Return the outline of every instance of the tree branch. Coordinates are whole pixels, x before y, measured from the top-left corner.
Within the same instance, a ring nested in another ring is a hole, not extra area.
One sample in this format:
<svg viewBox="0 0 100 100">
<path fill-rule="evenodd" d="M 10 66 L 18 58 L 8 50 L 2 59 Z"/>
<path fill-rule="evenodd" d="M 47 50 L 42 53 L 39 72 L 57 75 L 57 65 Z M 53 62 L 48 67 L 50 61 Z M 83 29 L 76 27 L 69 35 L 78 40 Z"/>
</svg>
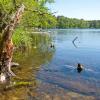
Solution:
<svg viewBox="0 0 100 100">
<path fill-rule="evenodd" d="M 7 81 L 7 77 L 9 80 L 10 76 L 15 76 L 15 75 L 11 70 L 11 64 L 13 53 L 13 46 L 14 48 L 12 40 L 13 31 L 18 23 L 19 23 L 20 20 L 24 11 L 25 6 L 22 4 L 17 10 L 15 14 L 11 17 L 11 20 L 4 30 L 1 42 L 0 45 L 1 43 L 0 47 L 1 46 L 0 50 L 0 54 L 1 68 L 1 72 L 0 81 L 3 82 Z"/>
</svg>

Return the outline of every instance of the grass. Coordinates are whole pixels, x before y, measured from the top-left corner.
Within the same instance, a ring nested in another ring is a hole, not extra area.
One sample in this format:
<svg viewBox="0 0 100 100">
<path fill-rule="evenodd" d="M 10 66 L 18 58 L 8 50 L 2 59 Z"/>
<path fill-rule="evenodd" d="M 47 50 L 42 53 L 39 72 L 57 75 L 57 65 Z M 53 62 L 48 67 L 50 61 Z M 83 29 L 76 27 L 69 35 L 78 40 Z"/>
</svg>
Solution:
<svg viewBox="0 0 100 100">
<path fill-rule="evenodd" d="M 32 39 L 29 33 L 28 34 L 28 30 L 27 32 L 24 28 L 17 28 L 14 32 L 13 37 L 13 41 L 15 46 L 18 47 L 24 47 L 31 48 L 31 43 L 32 45 L 31 41 L 32 43 Z"/>
<path fill-rule="evenodd" d="M 21 49 L 26 48 L 24 49 L 35 47 L 33 48 L 42 47 L 45 45 L 46 46 L 50 44 L 51 40 L 50 36 L 47 34 L 43 34 L 45 33 L 41 34 L 37 32 L 38 33 L 34 32 L 36 33 L 32 32 L 35 31 L 31 29 L 27 29 L 20 27 L 19 27 L 15 29 L 13 36 L 13 42 L 15 46 L 15 47 L 19 48 L 23 48 Z"/>
</svg>

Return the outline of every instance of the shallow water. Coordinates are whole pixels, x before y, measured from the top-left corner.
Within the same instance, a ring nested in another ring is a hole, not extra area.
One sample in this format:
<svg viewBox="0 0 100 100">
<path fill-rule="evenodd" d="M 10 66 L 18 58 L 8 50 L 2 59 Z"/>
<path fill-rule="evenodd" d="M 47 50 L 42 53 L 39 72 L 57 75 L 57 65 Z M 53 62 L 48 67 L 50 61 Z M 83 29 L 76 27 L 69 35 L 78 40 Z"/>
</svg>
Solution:
<svg viewBox="0 0 100 100">
<path fill-rule="evenodd" d="M 42 35 L 40 34 L 33 34 L 33 48 L 28 50 L 28 49 L 26 50 L 22 49 L 14 52 L 13 61 L 18 63 L 21 65 L 17 67 L 13 67 L 12 69 L 13 71 L 16 75 L 16 77 L 11 78 L 10 82 L 9 82 L 5 84 L 1 84 L 0 82 L 0 100 L 32 100 L 32 99 L 34 100 L 34 96 L 38 95 L 36 94 L 39 94 L 34 91 L 38 89 L 37 88 L 40 83 L 36 78 L 36 73 L 40 70 L 41 66 L 42 65 L 47 63 L 51 60 L 53 55 L 55 51 L 56 50 L 49 49 L 49 46 L 48 46 L 51 40 L 50 39 L 47 35 L 43 34 Z"/>
<path fill-rule="evenodd" d="M 18 51 L 14 53 L 14 54 L 13 60 L 21 65 L 17 68 L 13 68 L 14 73 L 17 75 L 16 77 L 11 79 L 11 82 L 5 86 L 6 85 L 0 85 L 0 95 L 1 99 L 0 100 L 68 100 L 75 100 L 73 99 L 80 100 L 99 100 L 100 98 L 100 77 L 99 79 L 100 73 L 100 43 L 100 30 L 98 29 L 52 29 L 50 34 L 49 36 L 52 37 L 52 40 L 47 37 L 43 34 L 33 34 L 34 41 L 32 50 L 27 50 L 26 52 L 22 51 Z M 83 71 L 79 73 L 76 71 L 77 63 L 81 63 L 84 67 Z M 76 38 L 74 37 L 78 37 L 74 45 L 72 41 Z M 55 45 L 55 47 L 50 47 L 51 43 Z"/>
</svg>

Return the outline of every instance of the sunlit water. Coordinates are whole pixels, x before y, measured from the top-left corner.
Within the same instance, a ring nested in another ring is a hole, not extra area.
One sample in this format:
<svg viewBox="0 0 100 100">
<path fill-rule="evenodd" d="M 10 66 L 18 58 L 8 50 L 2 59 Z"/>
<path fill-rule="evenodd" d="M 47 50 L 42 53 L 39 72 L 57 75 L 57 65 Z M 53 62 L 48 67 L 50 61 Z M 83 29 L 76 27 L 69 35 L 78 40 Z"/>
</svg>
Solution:
<svg viewBox="0 0 100 100">
<path fill-rule="evenodd" d="M 100 96 L 100 30 L 98 29 L 61 29 L 57 30 L 49 30 L 51 31 L 51 35 L 53 38 L 53 43 L 55 44 L 55 48 L 56 50 L 51 61 L 46 64 L 42 65 L 41 69 L 37 75 L 37 78 L 43 81 L 43 82 L 47 82 L 53 84 L 54 84 L 67 90 L 83 94 L 85 95 Z M 80 73 L 78 73 L 76 67 L 77 67 L 77 63 L 81 63 L 84 67 L 83 71 Z M 78 37 L 76 41 L 74 43 L 76 44 L 74 45 L 72 41 L 76 38 L 74 37 Z"/>
<path fill-rule="evenodd" d="M 77 97 L 79 97 L 75 99 L 80 100 L 94 100 L 92 97 L 95 97 L 95 100 L 98 100 L 100 99 L 100 77 L 99 79 L 100 73 L 100 30 L 98 29 L 51 29 L 53 30 L 49 30 L 50 33 L 49 37 L 45 37 L 45 34 L 34 34 L 32 35 L 34 40 L 33 42 L 33 46 L 32 50 L 27 50 L 27 52 L 23 52 L 26 50 L 14 52 L 14 55 L 13 60 L 19 63 L 20 65 L 19 67 L 15 68 L 13 68 L 13 70 L 16 75 L 16 77 L 11 79 L 10 85 L 9 83 L 6 90 L 5 85 L 4 86 L 0 85 L 0 100 L 54 100 L 51 98 L 53 98 L 52 95 L 58 96 L 59 98 L 62 96 L 67 96 L 63 99 L 58 99 L 60 100 L 67 100 L 66 97 L 73 97 L 70 99 L 74 100 L 76 96 Z M 77 64 L 80 63 L 84 66 L 84 68 L 79 74 L 77 71 Z M 46 99 L 50 93 L 51 99 Z M 75 41 L 73 45 L 73 39 L 74 41 L 75 37 L 78 37 Z M 51 44 L 54 44 L 54 47 L 51 47 Z M 28 84 L 28 82 L 30 83 L 32 84 Z M 50 38 L 51 36 L 52 40 Z M 85 98 L 82 97 L 85 96 Z M 53 99 L 57 100 L 57 99 Z"/>
</svg>

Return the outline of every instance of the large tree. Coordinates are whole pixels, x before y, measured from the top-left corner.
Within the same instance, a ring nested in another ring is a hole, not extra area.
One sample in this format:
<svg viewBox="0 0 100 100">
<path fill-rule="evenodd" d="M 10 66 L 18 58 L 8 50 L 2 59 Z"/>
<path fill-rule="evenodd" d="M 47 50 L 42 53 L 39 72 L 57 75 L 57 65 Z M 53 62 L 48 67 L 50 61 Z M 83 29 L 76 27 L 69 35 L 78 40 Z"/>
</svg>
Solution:
<svg viewBox="0 0 100 100">
<path fill-rule="evenodd" d="M 1 75 L 0 80 L 3 82 L 10 78 L 10 76 L 13 76 L 14 74 L 11 70 L 11 64 L 13 52 L 13 46 L 12 37 L 14 29 L 16 28 L 18 24 L 22 27 L 31 27 L 29 26 L 35 27 L 33 26 L 38 27 L 42 25 L 43 26 L 45 26 L 45 23 L 47 23 L 46 25 L 50 23 L 51 25 L 50 18 L 52 21 L 51 17 L 53 18 L 51 13 L 48 10 L 46 6 L 45 8 L 45 5 L 47 2 L 50 3 L 54 0 L 1 0 L 0 3 L 1 7 L 0 5 L 0 33 L 2 33 L 1 35 L 0 44 L 1 48 L 0 49 L 0 61 L 1 71 Z M 23 13 L 23 17 L 22 18 L 22 13 Z M 20 22 L 21 17 L 22 19 Z M 43 19 L 43 20 L 40 19 L 44 18 Z M 24 11 L 24 14 L 23 12 Z"/>
</svg>

